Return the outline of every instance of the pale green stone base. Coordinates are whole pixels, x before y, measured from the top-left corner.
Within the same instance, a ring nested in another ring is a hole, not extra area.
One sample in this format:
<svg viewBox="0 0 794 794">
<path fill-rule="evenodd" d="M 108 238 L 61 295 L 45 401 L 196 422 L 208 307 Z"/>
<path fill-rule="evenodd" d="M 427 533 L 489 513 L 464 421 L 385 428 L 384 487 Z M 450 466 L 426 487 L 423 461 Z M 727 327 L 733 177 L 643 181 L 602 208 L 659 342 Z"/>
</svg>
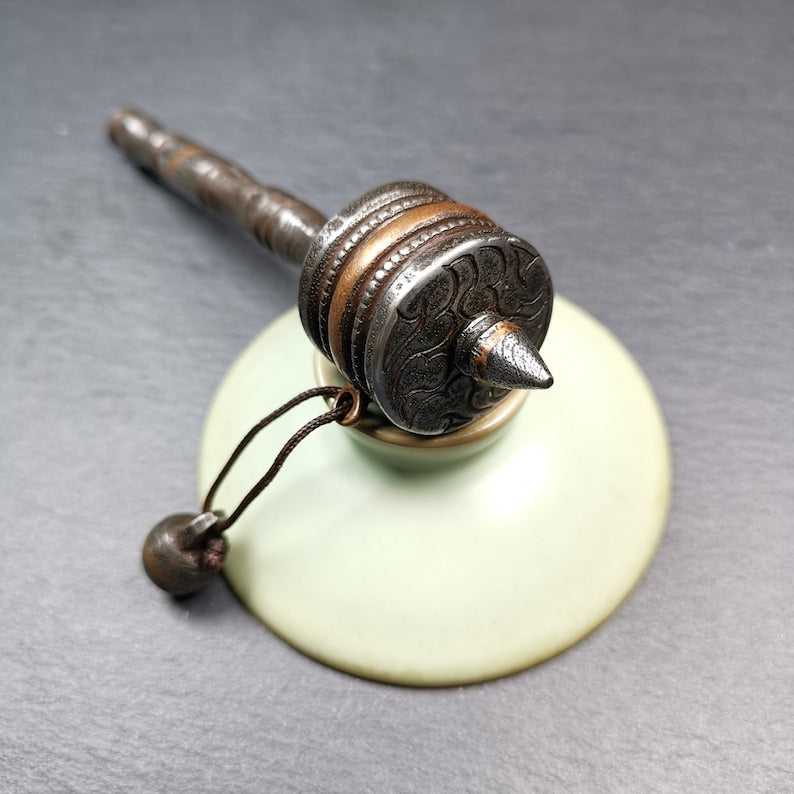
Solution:
<svg viewBox="0 0 794 794">
<path fill-rule="evenodd" d="M 230 550 L 224 574 L 245 605 L 276 633 L 308 655 L 342 670 L 377 680 L 410 685 L 448 685 L 479 681 L 522 670 L 566 649 L 596 627 L 618 607 L 644 572 L 663 533 L 671 494 L 671 457 L 664 420 L 647 380 L 625 348 L 595 319 L 559 296 L 542 354 L 556 380 L 551 390 L 532 393 L 500 439 L 476 455 L 449 464 L 410 471 L 351 439 L 352 430 L 333 425 L 319 430 L 296 450 L 272 485 L 229 532 Z M 315 384 L 312 351 L 294 309 L 269 326 L 239 357 L 220 386 L 207 418 L 199 458 L 199 489 L 202 496 L 239 439 L 260 418 L 298 392 Z M 267 468 L 279 448 L 302 423 L 326 409 L 319 398 L 301 406 L 268 428 L 236 464 L 215 503 L 230 510 Z"/>
</svg>

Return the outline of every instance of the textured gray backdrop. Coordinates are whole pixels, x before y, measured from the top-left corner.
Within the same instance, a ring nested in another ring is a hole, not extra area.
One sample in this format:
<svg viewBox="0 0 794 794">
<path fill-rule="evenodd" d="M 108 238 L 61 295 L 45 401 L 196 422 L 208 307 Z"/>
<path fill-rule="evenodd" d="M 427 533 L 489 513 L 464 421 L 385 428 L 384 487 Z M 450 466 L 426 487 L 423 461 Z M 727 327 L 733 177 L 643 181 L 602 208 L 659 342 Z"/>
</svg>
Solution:
<svg viewBox="0 0 794 794">
<path fill-rule="evenodd" d="M 638 2 L 256 2 L 6 2 L 0 3 L 0 511 L 0 790 L 12 792 L 458 792 L 781 792 L 794 790 L 794 508 L 792 310 L 794 303 L 794 6 L 781 0 Z M 128 165 L 103 137 L 105 117 L 122 103 L 133 103 L 331 213 L 370 186 L 397 178 L 425 179 L 533 241 L 550 264 L 557 288 L 612 328 L 646 368 L 668 416 L 675 451 L 676 489 L 668 531 L 649 573 L 621 610 L 587 640 L 539 668 L 487 685 L 441 690 L 409 690 L 358 680 L 306 659 L 266 631 L 241 607 L 222 580 L 194 599 L 176 603 L 155 590 L 139 571 L 139 545 L 150 524 L 169 511 L 194 505 L 194 463 L 203 414 L 222 373 L 249 339 L 296 298 L 296 274 L 152 184 Z"/>
</svg>

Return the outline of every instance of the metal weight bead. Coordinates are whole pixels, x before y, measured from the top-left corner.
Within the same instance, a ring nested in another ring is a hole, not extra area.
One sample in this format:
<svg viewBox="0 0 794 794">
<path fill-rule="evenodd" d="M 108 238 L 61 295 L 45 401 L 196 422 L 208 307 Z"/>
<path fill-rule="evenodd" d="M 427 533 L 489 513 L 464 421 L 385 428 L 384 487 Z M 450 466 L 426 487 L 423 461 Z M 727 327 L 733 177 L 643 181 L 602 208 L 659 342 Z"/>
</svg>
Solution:
<svg viewBox="0 0 794 794">
<path fill-rule="evenodd" d="M 506 232 L 478 210 L 459 204 L 429 185 L 402 181 L 377 188 L 353 202 L 327 222 L 316 210 L 279 189 L 262 185 L 236 166 L 183 137 L 170 133 L 139 112 L 125 109 L 114 115 L 109 124 L 110 138 L 134 160 L 191 201 L 245 227 L 259 243 L 280 256 L 303 266 L 299 290 L 299 310 L 304 329 L 321 352 L 398 427 L 413 433 L 434 435 L 456 430 L 489 411 L 513 389 L 546 388 L 552 384 L 552 376 L 539 354 L 551 317 L 553 290 L 546 264 L 531 244 Z"/>
<path fill-rule="evenodd" d="M 143 565 L 150 579 L 163 590 L 175 595 L 184 595 L 198 590 L 220 571 L 227 551 L 226 540 L 218 533 L 218 518 L 216 514 L 207 512 L 198 515 L 187 513 L 171 515 L 159 522 L 150 532 L 145 540 L 142 552 Z"/>
</svg>

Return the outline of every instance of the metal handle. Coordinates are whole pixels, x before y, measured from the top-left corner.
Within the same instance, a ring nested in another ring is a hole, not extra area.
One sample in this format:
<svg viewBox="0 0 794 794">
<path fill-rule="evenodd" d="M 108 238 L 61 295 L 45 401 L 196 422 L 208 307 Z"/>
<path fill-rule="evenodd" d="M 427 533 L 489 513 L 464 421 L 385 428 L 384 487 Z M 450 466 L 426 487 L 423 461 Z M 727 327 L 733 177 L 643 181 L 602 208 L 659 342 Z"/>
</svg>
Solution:
<svg viewBox="0 0 794 794">
<path fill-rule="evenodd" d="M 109 138 L 138 165 L 156 175 L 164 184 L 196 205 L 207 209 L 241 226 L 268 250 L 289 261 L 302 264 L 312 242 L 326 222 L 325 217 L 315 209 L 280 189 L 260 184 L 236 165 L 186 138 L 165 129 L 155 121 L 134 109 L 121 109 L 112 116 L 108 125 Z"/>
</svg>

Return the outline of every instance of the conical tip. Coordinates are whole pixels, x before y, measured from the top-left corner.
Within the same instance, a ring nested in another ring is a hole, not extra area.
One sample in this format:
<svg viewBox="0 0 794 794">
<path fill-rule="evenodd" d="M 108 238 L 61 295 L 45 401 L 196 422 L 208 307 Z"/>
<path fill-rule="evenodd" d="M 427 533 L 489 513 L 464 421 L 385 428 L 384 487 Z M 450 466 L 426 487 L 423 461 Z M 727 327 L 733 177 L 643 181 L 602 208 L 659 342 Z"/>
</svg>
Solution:
<svg viewBox="0 0 794 794">
<path fill-rule="evenodd" d="M 461 337 L 458 353 L 458 367 L 478 381 L 498 388 L 519 389 L 547 389 L 553 384 L 553 377 L 538 351 L 521 327 L 509 321 L 496 318 L 481 318 Z"/>
</svg>

